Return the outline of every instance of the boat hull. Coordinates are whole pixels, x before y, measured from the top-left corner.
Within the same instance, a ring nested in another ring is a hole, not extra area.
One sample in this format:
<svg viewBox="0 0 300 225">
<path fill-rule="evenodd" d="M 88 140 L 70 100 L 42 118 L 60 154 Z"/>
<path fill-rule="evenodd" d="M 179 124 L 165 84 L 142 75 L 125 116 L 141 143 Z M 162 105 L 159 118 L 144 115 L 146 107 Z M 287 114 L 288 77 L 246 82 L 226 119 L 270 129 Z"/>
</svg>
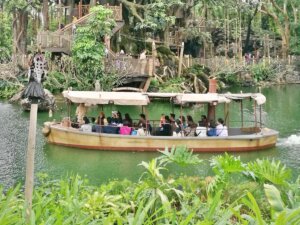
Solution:
<svg viewBox="0 0 300 225">
<path fill-rule="evenodd" d="M 276 145 L 278 134 L 278 132 L 267 128 L 262 129 L 262 131 L 256 134 L 237 135 L 225 137 L 186 137 L 144 136 L 118 135 L 114 134 L 94 133 L 87 133 L 79 131 L 73 128 L 65 127 L 58 125 L 50 125 L 46 136 L 49 143 L 65 146 L 86 149 L 105 150 L 128 151 L 155 151 L 164 149 L 165 147 L 180 146 L 184 145 L 196 152 L 232 152 L 255 151 L 270 148 Z"/>
</svg>

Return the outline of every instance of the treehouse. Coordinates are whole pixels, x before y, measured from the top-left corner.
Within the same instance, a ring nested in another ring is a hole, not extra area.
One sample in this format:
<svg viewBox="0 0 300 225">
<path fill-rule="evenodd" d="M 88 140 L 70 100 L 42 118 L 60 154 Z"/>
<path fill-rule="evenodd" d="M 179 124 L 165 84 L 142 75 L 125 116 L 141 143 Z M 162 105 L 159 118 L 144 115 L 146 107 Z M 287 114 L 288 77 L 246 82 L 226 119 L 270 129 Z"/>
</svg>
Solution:
<svg viewBox="0 0 300 225">
<path fill-rule="evenodd" d="M 56 31 L 42 31 L 38 32 L 37 37 L 37 43 L 41 48 L 42 51 L 46 51 L 54 53 L 59 53 L 70 54 L 72 43 L 73 38 L 72 27 L 75 26 L 77 27 L 83 25 L 91 15 L 93 14 L 89 12 L 90 8 L 96 1 L 85 1 L 81 0 L 72 2 L 75 4 L 67 4 L 68 1 L 59 0 L 57 8 L 58 18 L 60 26 Z M 122 14 L 122 4 L 117 6 L 113 6 L 106 4 L 103 6 L 110 9 L 113 11 L 113 15 L 116 22 L 116 26 L 113 30 L 113 34 L 119 31 L 124 25 Z M 63 26 L 64 22 L 70 22 L 67 24 Z M 72 21 L 71 17 L 72 18 L 76 18 L 78 19 Z M 110 42 L 110 39 L 105 41 Z"/>
</svg>

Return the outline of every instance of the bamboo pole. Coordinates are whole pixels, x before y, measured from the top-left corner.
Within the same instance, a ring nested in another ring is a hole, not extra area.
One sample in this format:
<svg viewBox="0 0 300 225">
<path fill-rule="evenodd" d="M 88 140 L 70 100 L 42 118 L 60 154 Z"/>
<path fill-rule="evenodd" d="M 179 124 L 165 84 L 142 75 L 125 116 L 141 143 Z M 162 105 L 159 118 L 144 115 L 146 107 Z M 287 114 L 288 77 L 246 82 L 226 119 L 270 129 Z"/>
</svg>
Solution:
<svg viewBox="0 0 300 225">
<path fill-rule="evenodd" d="M 30 221 L 31 214 L 32 210 L 32 198 L 33 194 L 34 178 L 34 157 L 35 153 L 36 135 L 37 112 L 38 108 L 38 104 L 31 104 L 30 116 L 30 120 L 28 138 L 28 146 L 26 158 L 26 170 L 25 191 L 25 198 L 26 218 L 28 224 Z"/>
<path fill-rule="evenodd" d="M 178 77 L 182 76 L 181 75 L 182 69 L 183 56 L 184 48 L 184 42 L 182 42 L 180 53 L 179 64 L 178 73 Z"/>
</svg>

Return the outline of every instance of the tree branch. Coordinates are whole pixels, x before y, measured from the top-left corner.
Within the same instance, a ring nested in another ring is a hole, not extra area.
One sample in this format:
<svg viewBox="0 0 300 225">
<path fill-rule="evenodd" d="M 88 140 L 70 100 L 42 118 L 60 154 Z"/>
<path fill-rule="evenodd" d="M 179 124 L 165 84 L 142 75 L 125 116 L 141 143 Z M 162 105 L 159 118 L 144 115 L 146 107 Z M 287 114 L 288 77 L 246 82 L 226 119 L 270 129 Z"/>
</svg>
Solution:
<svg viewBox="0 0 300 225">
<path fill-rule="evenodd" d="M 137 10 L 138 9 L 140 9 L 145 10 L 146 6 L 144 5 L 139 4 L 130 2 L 126 0 L 120 0 L 120 2 L 124 4 L 134 17 L 135 17 L 141 22 L 145 21 L 144 20 L 139 14 Z"/>
</svg>

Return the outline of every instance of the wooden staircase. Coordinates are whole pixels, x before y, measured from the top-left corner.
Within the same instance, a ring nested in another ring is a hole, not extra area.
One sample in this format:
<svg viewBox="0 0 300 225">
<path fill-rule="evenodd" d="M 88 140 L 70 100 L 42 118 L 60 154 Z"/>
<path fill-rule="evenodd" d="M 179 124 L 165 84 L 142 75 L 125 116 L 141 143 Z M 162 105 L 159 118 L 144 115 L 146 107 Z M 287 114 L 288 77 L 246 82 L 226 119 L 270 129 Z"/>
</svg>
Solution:
<svg viewBox="0 0 300 225">
<path fill-rule="evenodd" d="M 61 53 L 70 54 L 73 40 L 72 28 L 75 23 L 76 27 L 84 24 L 94 13 L 89 13 L 73 22 L 68 24 L 63 28 L 53 32 L 49 31 L 42 31 L 38 32 L 37 37 L 37 43 L 40 47 L 43 52 L 47 51 L 54 53 Z M 116 22 L 116 25 L 112 31 L 113 35 L 117 32 L 123 27 L 125 23 L 122 16 L 122 3 L 118 6 L 111 6 L 107 4 L 105 7 L 110 9 L 113 11 L 113 15 Z"/>
</svg>

